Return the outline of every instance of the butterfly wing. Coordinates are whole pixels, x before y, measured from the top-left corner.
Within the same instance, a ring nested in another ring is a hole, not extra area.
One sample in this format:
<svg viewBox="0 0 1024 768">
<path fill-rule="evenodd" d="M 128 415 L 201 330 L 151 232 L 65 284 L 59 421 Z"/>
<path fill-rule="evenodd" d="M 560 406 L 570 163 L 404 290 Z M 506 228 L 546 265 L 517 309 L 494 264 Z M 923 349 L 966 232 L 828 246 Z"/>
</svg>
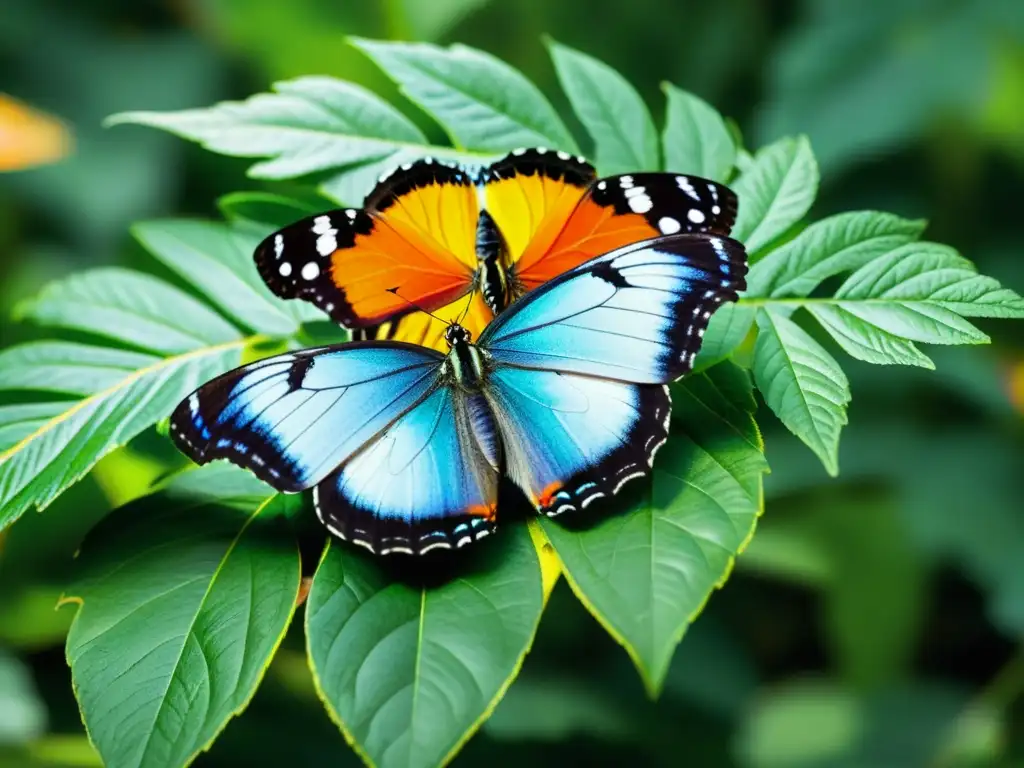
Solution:
<svg viewBox="0 0 1024 768">
<path fill-rule="evenodd" d="M 461 167 L 426 159 L 401 168 L 378 184 L 366 201 L 364 209 L 342 209 L 308 217 L 269 235 L 253 254 L 260 275 L 275 294 L 283 298 L 311 301 L 337 322 L 349 328 L 370 327 L 413 311 L 410 302 L 429 311 L 449 303 L 469 292 L 476 267 L 475 238 L 478 204 L 473 178 Z"/>
<path fill-rule="evenodd" d="M 728 236 L 737 214 L 737 197 L 729 188 L 705 178 L 669 173 L 634 173 L 596 179 L 592 167 L 580 158 L 573 158 L 564 153 L 519 150 L 490 167 L 485 176 L 485 206 L 506 239 L 510 266 L 521 293 L 536 287 L 587 260 L 623 246 L 667 234 L 701 232 Z"/>
<path fill-rule="evenodd" d="M 222 458 L 253 471 L 258 477 L 280 491 L 295 492 L 315 486 L 356 451 L 424 399 L 438 386 L 438 373 L 443 357 L 434 351 L 410 346 L 368 342 L 317 348 L 275 356 L 231 371 L 201 386 L 178 406 L 171 417 L 171 436 L 181 450 L 199 464 Z"/>
<path fill-rule="evenodd" d="M 746 255 L 742 244 L 729 238 L 704 235 L 676 235 L 623 248 L 589 261 L 533 291 L 495 319 L 478 340 L 498 362 L 519 367 L 577 373 L 635 383 L 667 383 L 690 371 L 711 314 L 722 302 L 734 300 L 745 287 Z"/>
<path fill-rule="evenodd" d="M 565 153 L 539 149 L 517 149 L 481 171 L 476 183 L 480 186 L 478 193 L 497 224 L 508 250 L 506 261 L 517 259 L 534 239 L 551 242 L 595 179 L 595 169 L 582 158 Z M 467 300 L 461 297 L 435 311 L 436 319 L 422 313 L 410 313 L 362 332 L 360 338 L 394 339 L 444 349 L 443 336 L 448 320 L 462 318 L 460 322 L 476 339 L 494 316 L 477 287 L 471 306 L 463 318 Z M 478 264 L 474 251 L 473 269 Z"/>
<path fill-rule="evenodd" d="M 596 499 L 615 494 L 626 481 L 647 474 L 656 453 L 667 438 L 671 407 L 668 389 L 663 385 L 638 385 L 615 380 L 551 371 L 500 366 L 491 374 L 487 394 L 505 449 L 507 475 L 525 492 L 537 509 L 550 516 L 588 505 Z"/>
<path fill-rule="evenodd" d="M 623 248 L 588 262 L 527 295 L 495 320 L 479 340 L 494 365 L 485 392 L 505 447 L 507 472 L 543 513 L 551 515 L 586 506 L 593 500 L 616 493 L 627 480 L 647 474 L 657 451 L 667 438 L 671 404 L 665 384 L 690 370 L 710 315 L 722 301 L 735 299 L 744 286 L 746 263 L 743 245 L 727 238 L 703 235 L 675 235 L 651 243 Z"/>
<path fill-rule="evenodd" d="M 376 553 L 399 552 L 421 554 L 437 548 L 457 548 L 494 531 L 498 481 L 499 450 L 491 417 L 483 398 L 442 386 L 397 420 L 388 429 L 318 486 L 313 495 L 318 516 L 335 535 L 363 546 Z"/>
</svg>

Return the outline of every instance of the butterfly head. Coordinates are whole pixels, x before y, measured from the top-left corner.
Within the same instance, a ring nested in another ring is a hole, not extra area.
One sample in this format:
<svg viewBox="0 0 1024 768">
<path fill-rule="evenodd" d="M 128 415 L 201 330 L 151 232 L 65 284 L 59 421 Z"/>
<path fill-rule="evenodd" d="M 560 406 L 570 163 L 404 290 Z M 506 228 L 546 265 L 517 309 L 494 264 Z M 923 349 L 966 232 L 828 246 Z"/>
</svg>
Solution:
<svg viewBox="0 0 1024 768">
<path fill-rule="evenodd" d="M 454 348 L 458 345 L 463 344 L 468 344 L 471 339 L 471 335 L 469 331 L 459 324 L 454 322 L 449 324 L 445 332 L 444 337 L 446 342 L 450 348 Z"/>
</svg>

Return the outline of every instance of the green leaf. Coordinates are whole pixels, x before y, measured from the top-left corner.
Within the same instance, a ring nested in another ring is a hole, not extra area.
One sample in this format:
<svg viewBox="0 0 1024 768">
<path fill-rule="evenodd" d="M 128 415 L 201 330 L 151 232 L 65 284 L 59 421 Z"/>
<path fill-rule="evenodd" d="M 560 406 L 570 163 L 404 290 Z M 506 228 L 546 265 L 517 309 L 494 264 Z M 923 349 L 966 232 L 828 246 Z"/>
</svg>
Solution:
<svg viewBox="0 0 1024 768">
<path fill-rule="evenodd" d="M 553 108 L 536 86 L 510 65 L 482 51 L 458 44 L 445 48 L 425 43 L 399 43 L 354 39 L 353 44 L 369 56 L 399 85 L 401 92 L 431 115 L 442 125 L 457 148 L 486 153 L 504 152 L 522 146 L 542 145 L 575 154 L 579 151 L 575 142 Z"/>
<path fill-rule="evenodd" d="M 807 302 L 806 307 L 848 353 L 855 357 L 874 363 L 914 364 L 933 369 L 932 361 L 915 348 L 913 342 L 937 344 L 986 344 L 989 338 L 960 315 L 1024 317 L 1024 302 L 1013 291 L 1001 288 L 995 280 L 977 274 L 973 265 L 949 247 L 927 242 L 904 245 L 869 262 L 852 274 L 831 299 Z"/>
<path fill-rule="evenodd" d="M 220 197 L 217 202 L 218 207 L 225 218 L 231 221 L 241 221 L 267 226 L 275 229 L 284 227 L 302 218 L 337 207 L 332 200 L 318 195 L 310 194 L 301 199 L 266 192 L 234 192 Z"/>
<path fill-rule="evenodd" d="M 713 591 L 727 579 L 734 559 L 750 538 L 762 506 L 762 473 L 767 470 L 760 435 L 751 415 L 755 407 L 748 373 L 728 362 L 700 374 L 690 375 L 673 389 L 674 411 L 671 437 L 659 453 L 651 477 L 640 485 L 639 501 L 627 505 L 620 503 L 614 512 L 582 531 L 571 530 L 552 518 L 541 521 L 545 532 L 562 562 L 565 574 L 574 592 L 616 640 L 624 645 L 639 671 L 650 696 L 660 691 L 676 646 Z"/>
<path fill-rule="evenodd" d="M 838 445 L 840 430 L 848 421 L 846 407 L 850 399 L 849 385 L 845 375 L 833 357 L 809 335 L 791 320 L 770 308 L 759 310 L 757 316 L 759 331 L 755 347 L 753 369 L 757 386 L 769 407 L 789 430 L 802 440 L 818 455 L 828 472 L 833 476 L 838 473 Z"/>
<path fill-rule="evenodd" d="M 847 353 L 858 359 L 877 364 L 896 364 L 913 365 L 934 370 L 934 363 L 914 345 L 913 341 L 901 337 L 914 334 L 912 322 L 928 318 L 911 314 L 907 317 L 888 316 L 884 308 L 850 304 L 848 309 L 841 305 L 820 304 L 807 307 L 813 315 Z M 881 327 L 882 323 L 900 329 L 895 334 Z M 947 343 L 979 343 L 985 339 L 974 341 L 951 341 Z M 864 310 L 868 310 L 866 318 L 860 316 Z"/>
<path fill-rule="evenodd" d="M 0 391 L 31 390 L 61 393 L 80 396 L 91 395 L 114 386 L 136 370 L 156 363 L 161 359 L 156 356 L 123 350 L 63 341 L 41 341 L 18 345 L 0 352 Z"/>
<path fill-rule="evenodd" d="M 71 600 L 82 604 L 68 634 L 67 653 L 77 697 L 88 732 L 107 766 L 184 766 L 211 743 L 229 719 L 246 708 L 293 616 L 300 584 L 300 562 L 297 545 L 275 525 L 259 520 L 266 507 L 284 503 L 274 496 L 255 503 L 249 495 L 239 499 L 179 492 L 172 483 L 165 493 L 139 500 L 112 514 L 84 542 Z"/>
<path fill-rule="evenodd" d="M 825 278 L 860 268 L 873 259 L 917 239 L 925 227 L 925 222 L 904 219 L 891 214 L 873 211 L 860 211 L 839 214 L 812 224 L 791 241 L 772 251 L 750 268 L 747 278 L 746 295 L 756 297 L 808 296 Z"/>
<path fill-rule="evenodd" d="M 722 116 L 712 107 L 697 96 L 682 90 L 669 83 L 662 84 L 667 99 L 665 128 L 663 135 L 663 147 L 666 171 L 698 175 L 724 183 L 729 179 L 736 160 L 736 146 Z"/>
<path fill-rule="evenodd" d="M 237 339 L 239 334 L 235 328 L 200 302 L 165 282 L 151 276 L 115 267 L 89 270 L 50 284 L 39 296 L 20 305 L 18 314 L 43 324 L 77 329 L 164 354 L 176 354 Z"/>
<path fill-rule="evenodd" d="M 746 170 L 732 186 L 739 198 L 739 209 L 736 223 L 732 231 L 732 236 L 744 242 L 752 255 L 769 244 L 802 218 L 809 210 L 816 196 L 819 180 L 819 171 L 807 137 L 782 139 L 756 152 L 753 165 Z"/>
<path fill-rule="evenodd" d="M 314 579 L 307 602 L 306 629 L 309 655 L 320 695 L 347 738 L 368 764 L 382 768 L 444 765 L 449 761 L 488 715 L 516 674 L 533 639 L 545 601 L 545 581 L 538 553 L 525 526 L 508 526 L 485 546 L 455 564 L 457 577 L 431 588 L 412 586 L 384 571 L 379 560 L 332 542 L 328 545 Z"/>
<path fill-rule="evenodd" d="M 995 279 L 978 274 L 974 265 L 948 246 L 927 242 L 906 244 L 870 262 L 849 277 L 836 294 L 836 298 L 842 300 L 881 300 L 898 304 L 925 302 L 967 317 L 1024 318 L 1024 299 L 1010 289 L 1002 288 Z"/>
<path fill-rule="evenodd" d="M 657 132 L 647 107 L 640 95 L 622 75 L 606 64 L 581 52 L 553 41 L 548 41 L 549 51 L 562 86 L 580 120 L 594 141 L 596 164 L 602 176 L 644 170 L 656 170 L 660 168 Z"/>
<path fill-rule="evenodd" d="M 16 657 L 0 648 L 0 755 L 4 746 L 28 742 L 45 732 L 47 717 L 46 708 L 37 691 L 29 669 Z"/>
<path fill-rule="evenodd" d="M 258 274 L 251 256 L 261 237 L 252 228 L 232 227 L 219 223 L 195 220 L 161 220 L 134 224 L 132 233 L 152 254 L 169 268 L 194 285 L 212 302 L 237 321 L 256 332 L 273 337 L 286 337 L 294 334 L 308 310 L 298 306 L 307 302 L 282 302 L 271 293 Z"/>
<path fill-rule="evenodd" d="M 711 318 L 703 338 L 702 344 L 694 363 L 694 371 L 700 372 L 725 359 L 740 346 L 747 336 L 754 323 L 755 309 L 751 306 L 739 303 L 727 303 L 719 306 Z"/>
<path fill-rule="evenodd" d="M 61 410 L 42 423 L 37 420 L 35 428 L 0 454 L 0 530 L 8 526 L 32 505 L 42 510 L 63 491 L 86 474 L 98 460 L 168 414 L 187 395 L 204 382 L 238 364 L 247 339 L 239 339 L 225 344 L 203 348 L 180 355 L 162 358 L 97 347 L 48 341 L 30 346 L 49 350 L 37 365 L 23 357 L 14 365 L 6 365 L 26 347 L 12 349 L 0 354 L 0 370 L 6 379 L 2 388 L 57 376 L 62 365 L 68 376 L 76 376 L 94 366 L 103 370 L 102 376 L 90 377 L 88 390 L 78 385 L 82 399 L 61 403 Z M 134 361 L 111 370 L 110 362 L 115 359 L 131 357 Z"/>
<path fill-rule="evenodd" d="M 35 403 L 19 404 L 0 406 L 0 451 L 6 450 L 21 440 L 49 420 L 63 412 L 69 405 L 65 402 L 41 402 Z"/>
<path fill-rule="evenodd" d="M 410 120 L 371 92 L 352 84 L 328 77 L 310 76 L 274 84 L 275 93 L 258 94 L 242 102 L 223 102 L 212 107 L 171 112 L 126 112 L 110 118 L 109 124 L 133 123 L 159 128 L 196 142 L 214 152 L 239 157 L 271 158 L 253 165 L 248 173 L 255 178 L 286 179 L 318 172 L 337 170 L 323 185 L 340 201 L 358 204 L 384 170 L 438 151 L 426 145 L 426 138 Z"/>
</svg>

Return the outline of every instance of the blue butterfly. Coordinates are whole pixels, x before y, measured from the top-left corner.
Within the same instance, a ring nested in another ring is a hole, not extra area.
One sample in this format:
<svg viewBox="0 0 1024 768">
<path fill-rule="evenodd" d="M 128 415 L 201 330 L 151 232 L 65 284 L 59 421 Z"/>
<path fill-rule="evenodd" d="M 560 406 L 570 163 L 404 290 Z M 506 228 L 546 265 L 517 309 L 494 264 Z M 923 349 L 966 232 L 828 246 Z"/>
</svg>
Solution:
<svg viewBox="0 0 1024 768">
<path fill-rule="evenodd" d="M 590 260 L 535 289 L 497 316 L 474 344 L 465 328 L 452 321 L 445 333 L 449 354 L 402 342 L 370 341 L 319 347 L 278 355 L 231 371 L 202 386 L 180 404 L 171 418 L 171 435 L 179 447 L 198 464 L 224 458 L 249 469 L 282 493 L 314 488 L 316 514 L 332 533 L 377 553 L 423 553 L 438 548 L 460 547 L 495 531 L 499 477 L 505 475 L 520 487 L 540 513 L 554 515 L 584 507 L 649 472 L 657 450 L 667 439 L 671 405 L 667 384 L 690 371 L 710 316 L 721 302 L 734 300 L 745 285 L 746 255 L 742 244 L 729 238 L 702 234 L 678 234 L 629 245 Z"/>
</svg>

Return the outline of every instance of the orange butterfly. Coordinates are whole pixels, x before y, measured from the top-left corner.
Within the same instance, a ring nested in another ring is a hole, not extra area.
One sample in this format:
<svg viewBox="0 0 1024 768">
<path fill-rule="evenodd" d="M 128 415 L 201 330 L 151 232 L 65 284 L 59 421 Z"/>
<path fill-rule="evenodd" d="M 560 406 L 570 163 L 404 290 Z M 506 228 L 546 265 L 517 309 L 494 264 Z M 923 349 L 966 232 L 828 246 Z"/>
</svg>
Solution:
<svg viewBox="0 0 1024 768">
<path fill-rule="evenodd" d="M 309 300 L 359 338 L 389 338 L 447 350 L 443 337 L 448 321 L 464 314 L 462 324 L 476 338 L 496 313 L 529 290 L 595 256 L 631 243 L 676 232 L 703 232 L 728 235 L 735 220 L 738 199 L 729 188 L 704 178 L 670 173 L 646 172 L 597 178 L 595 169 L 581 157 L 538 148 L 516 150 L 489 166 L 476 168 L 427 158 L 402 167 L 380 180 L 361 208 L 340 209 L 305 218 L 270 235 L 256 248 L 255 261 L 262 278 L 279 297 Z"/>
</svg>

